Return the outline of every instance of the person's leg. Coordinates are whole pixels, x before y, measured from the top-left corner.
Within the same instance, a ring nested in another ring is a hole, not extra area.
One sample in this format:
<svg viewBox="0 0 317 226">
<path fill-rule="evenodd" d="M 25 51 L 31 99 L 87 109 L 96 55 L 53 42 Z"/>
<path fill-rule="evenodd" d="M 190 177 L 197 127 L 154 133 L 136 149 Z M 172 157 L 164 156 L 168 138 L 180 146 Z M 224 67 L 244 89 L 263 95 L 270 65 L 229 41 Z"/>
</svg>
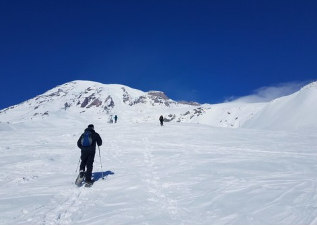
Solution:
<svg viewBox="0 0 317 226">
<path fill-rule="evenodd" d="M 80 171 L 84 171 L 83 172 L 85 171 L 85 167 L 88 159 L 88 157 L 87 153 L 82 151 L 81 154 L 81 158 Z"/>
<path fill-rule="evenodd" d="M 88 155 L 87 162 L 86 180 L 87 181 L 91 181 L 92 172 L 93 168 L 93 164 L 95 155 L 95 152 L 91 153 Z"/>
</svg>

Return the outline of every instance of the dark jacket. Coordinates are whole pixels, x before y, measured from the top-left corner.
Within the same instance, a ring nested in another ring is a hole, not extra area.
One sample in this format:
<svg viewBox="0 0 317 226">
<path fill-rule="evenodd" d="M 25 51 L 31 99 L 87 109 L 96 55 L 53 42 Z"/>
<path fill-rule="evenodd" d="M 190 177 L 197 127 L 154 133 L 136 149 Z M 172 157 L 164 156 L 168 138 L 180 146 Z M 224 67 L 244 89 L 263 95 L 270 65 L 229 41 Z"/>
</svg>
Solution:
<svg viewBox="0 0 317 226">
<path fill-rule="evenodd" d="M 81 141 L 82 134 L 79 138 L 77 142 L 77 146 L 83 151 L 86 151 L 95 152 L 96 148 L 96 143 L 99 147 L 100 146 L 102 145 L 102 140 L 99 134 L 94 131 L 95 130 L 91 128 L 87 128 L 86 130 L 85 128 L 85 131 L 89 131 L 93 134 L 91 135 L 92 137 L 92 145 L 87 147 L 82 146 Z"/>
</svg>

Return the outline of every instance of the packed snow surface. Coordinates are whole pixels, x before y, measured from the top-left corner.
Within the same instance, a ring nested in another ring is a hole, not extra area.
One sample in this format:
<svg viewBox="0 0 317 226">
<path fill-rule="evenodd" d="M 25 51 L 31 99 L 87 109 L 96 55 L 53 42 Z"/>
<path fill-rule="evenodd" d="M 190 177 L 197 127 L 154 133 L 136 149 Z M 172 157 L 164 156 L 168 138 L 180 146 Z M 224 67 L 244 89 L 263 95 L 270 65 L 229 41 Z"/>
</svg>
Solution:
<svg viewBox="0 0 317 226">
<path fill-rule="evenodd" d="M 198 124 L 166 122 L 162 128 L 158 121 L 154 123 L 120 123 L 120 117 L 117 124 L 109 124 L 101 118 L 86 121 L 63 123 L 56 121 L 46 124 L 42 122 L 19 123 L 10 125 L 0 124 L 1 145 L 0 150 L 0 224 L 78 224 L 97 224 L 101 225 L 144 224 L 317 224 L 317 131 L 311 130 L 274 132 L 262 130 L 219 128 Z M 92 188 L 78 187 L 74 185 L 80 152 L 76 145 L 77 139 L 89 123 L 94 123 L 96 131 L 101 135 L 104 144 L 100 147 L 101 158 L 97 149 L 93 170 L 96 181 Z"/>
</svg>

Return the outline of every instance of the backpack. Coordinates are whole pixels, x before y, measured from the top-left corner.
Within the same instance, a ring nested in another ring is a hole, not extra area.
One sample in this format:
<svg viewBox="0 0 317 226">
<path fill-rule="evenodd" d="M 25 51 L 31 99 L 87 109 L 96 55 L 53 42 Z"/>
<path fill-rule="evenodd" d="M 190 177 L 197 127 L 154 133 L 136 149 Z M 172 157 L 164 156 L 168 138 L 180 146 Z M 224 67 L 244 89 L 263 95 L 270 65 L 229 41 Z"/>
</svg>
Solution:
<svg viewBox="0 0 317 226">
<path fill-rule="evenodd" d="M 92 133 L 90 131 L 86 131 L 82 134 L 81 139 L 81 145 L 87 147 L 87 146 L 91 146 L 92 144 Z"/>
</svg>

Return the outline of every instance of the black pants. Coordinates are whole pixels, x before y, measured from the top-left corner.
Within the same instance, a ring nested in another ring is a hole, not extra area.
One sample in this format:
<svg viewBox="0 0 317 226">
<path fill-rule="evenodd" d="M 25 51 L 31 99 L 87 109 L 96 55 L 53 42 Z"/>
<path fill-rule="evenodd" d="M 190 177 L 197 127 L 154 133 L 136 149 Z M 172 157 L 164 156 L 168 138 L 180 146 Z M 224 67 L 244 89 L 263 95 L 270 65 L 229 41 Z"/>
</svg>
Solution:
<svg viewBox="0 0 317 226">
<path fill-rule="evenodd" d="M 163 125 L 163 120 L 160 120 L 160 123 L 162 127 Z"/>
<path fill-rule="evenodd" d="M 81 151 L 81 159 L 80 170 L 81 170 L 85 171 L 85 167 L 86 167 L 86 174 L 85 172 L 86 181 L 90 181 L 91 179 L 93 167 L 93 164 L 95 155 L 95 151 Z"/>
</svg>

